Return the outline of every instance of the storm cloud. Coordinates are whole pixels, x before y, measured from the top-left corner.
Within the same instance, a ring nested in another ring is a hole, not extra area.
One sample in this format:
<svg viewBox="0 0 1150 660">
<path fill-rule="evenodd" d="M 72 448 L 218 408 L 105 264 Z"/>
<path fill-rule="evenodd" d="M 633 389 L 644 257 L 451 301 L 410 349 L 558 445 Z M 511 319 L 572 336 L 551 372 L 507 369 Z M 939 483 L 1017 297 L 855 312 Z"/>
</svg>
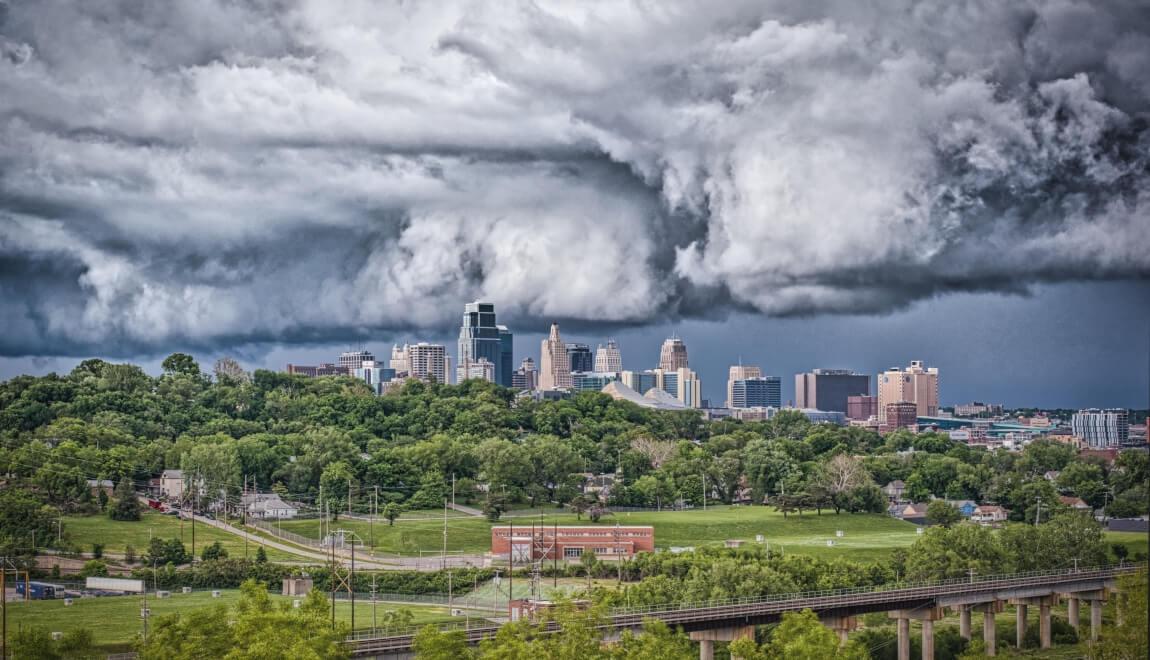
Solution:
<svg viewBox="0 0 1150 660">
<path fill-rule="evenodd" d="M 907 2 L 787 0 L 744 2 L 383 2 L 363 0 L 0 0 L 0 355 L 138 354 L 171 348 L 352 339 L 450 327 L 467 299 L 493 300 L 504 320 L 532 329 L 554 318 L 580 325 L 635 325 L 748 310 L 774 316 L 888 312 L 927 298 L 962 291 L 1024 291 L 1042 282 L 1150 277 L 1150 14 L 1145 2 L 950 0 Z"/>
</svg>

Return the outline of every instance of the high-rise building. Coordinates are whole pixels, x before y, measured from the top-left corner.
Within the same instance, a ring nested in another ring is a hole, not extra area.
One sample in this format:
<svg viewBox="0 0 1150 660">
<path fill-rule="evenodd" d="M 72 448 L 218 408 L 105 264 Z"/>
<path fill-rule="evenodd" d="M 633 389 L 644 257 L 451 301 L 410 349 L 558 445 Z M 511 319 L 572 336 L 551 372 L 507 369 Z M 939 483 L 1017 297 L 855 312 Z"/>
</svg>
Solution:
<svg viewBox="0 0 1150 660">
<path fill-rule="evenodd" d="M 570 362 L 566 349 L 559 332 L 559 327 L 557 323 L 552 323 L 548 339 L 543 340 L 541 344 L 541 357 L 539 365 L 539 372 L 538 389 L 543 391 L 561 389 L 570 389 L 572 385 Z"/>
<path fill-rule="evenodd" d="M 414 378 L 431 382 L 444 383 L 450 383 L 450 361 L 444 345 L 421 342 L 416 344 L 405 345 L 403 350 L 407 357 L 408 376 Z"/>
<path fill-rule="evenodd" d="M 733 394 L 733 386 L 736 381 L 752 378 L 758 378 L 762 376 L 762 372 L 759 366 L 744 365 L 740 364 L 730 366 L 727 384 L 727 390 L 726 407 L 735 408 Z"/>
<path fill-rule="evenodd" d="M 737 409 L 748 408 L 781 407 L 781 379 L 776 376 L 764 377 L 760 376 L 735 380 L 731 385 L 731 396 L 729 407 Z"/>
<path fill-rule="evenodd" d="M 514 389 L 531 391 L 536 389 L 537 380 L 536 379 L 537 373 L 534 360 L 529 356 L 521 362 L 521 366 L 513 374 L 513 379 L 512 386 Z"/>
<path fill-rule="evenodd" d="M 664 382 L 669 382 L 673 376 L 674 392 L 669 392 L 685 405 L 692 408 L 702 408 L 702 386 L 697 374 L 692 370 L 686 367 L 682 367 L 672 372 L 663 372 Z M 662 389 L 667 390 L 666 385 Z"/>
<path fill-rule="evenodd" d="M 497 371 L 497 382 L 501 385 L 507 387 L 513 387 L 512 381 L 514 372 L 513 359 L 513 335 L 506 325 L 498 325 L 501 350 L 499 368 Z"/>
<path fill-rule="evenodd" d="M 909 367 L 904 370 L 893 367 L 879 374 L 877 378 L 878 410 L 880 424 L 886 421 L 887 405 L 892 403 L 909 402 L 916 404 L 918 416 L 937 416 L 939 401 L 939 370 L 935 368 L 925 368 L 922 361 L 912 361 Z"/>
<path fill-rule="evenodd" d="M 495 382 L 510 387 L 510 378 L 512 334 L 507 328 L 496 324 L 496 314 L 492 303 L 476 301 L 465 305 L 458 341 L 458 363 L 461 367 L 466 364 L 477 363 L 484 358 L 493 365 L 495 372 Z"/>
<path fill-rule="evenodd" d="M 1081 438 L 1092 448 L 1120 447 L 1128 442 L 1130 433 L 1129 418 L 1128 410 L 1123 409 L 1110 409 L 1106 410 L 1092 409 L 1078 411 L 1072 416 L 1071 429 L 1074 435 Z"/>
<path fill-rule="evenodd" d="M 566 343 L 565 348 L 569 362 L 569 367 L 571 372 L 592 372 L 594 369 L 594 357 L 588 345 L 580 343 Z"/>
<path fill-rule="evenodd" d="M 396 372 L 392 369 L 385 367 L 373 361 L 363 361 L 360 366 L 354 370 L 353 375 L 358 379 L 365 381 L 373 390 L 377 395 L 383 393 L 385 385 L 396 377 Z"/>
<path fill-rule="evenodd" d="M 495 365 L 485 358 L 481 358 L 476 361 L 467 361 L 457 366 L 457 382 L 461 383 L 466 380 L 473 379 L 485 380 L 489 382 L 495 382 Z"/>
<path fill-rule="evenodd" d="M 410 366 L 409 357 L 406 344 L 401 346 L 397 344 L 393 346 L 389 363 L 389 367 L 397 372 L 397 374 L 407 375 L 410 371 Z"/>
<path fill-rule="evenodd" d="M 288 364 L 286 370 L 288 374 L 311 377 L 341 375 L 346 375 L 349 373 L 344 368 L 331 363 L 323 363 L 313 366 Z"/>
<path fill-rule="evenodd" d="M 343 352 L 339 357 L 338 365 L 349 375 L 354 374 L 355 369 L 360 368 L 363 362 L 375 362 L 375 357 L 371 352 L 364 350 L 356 351 Z"/>
<path fill-rule="evenodd" d="M 605 348 L 601 343 L 597 348 L 595 355 L 594 371 L 602 373 L 622 373 L 622 366 L 621 353 L 614 339 L 609 339 Z"/>
<path fill-rule="evenodd" d="M 796 408 L 828 411 L 847 412 L 848 397 L 859 395 L 870 395 L 869 377 L 849 370 L 827 369 L 815 369 L 811 373 L 795 374 Z"/>
<path fill-rule="evenodd" d="M 655 370 L 645 370 L 643 371 L 622 371 L 620 374 L 620 379 L 624 385 L 640 394 L 644 394 L 648 391 L 659 386 L 661 376 L 661 372 L 657 374 Z"/>
<path fill-rule="evenodd" d="M 877 418 L 877 397 L 866 395 L 853 395 L 847 397 L 847 417 L 852 420 L 866 421 L 873 417 Z"/>
<path fill-rule="evenodd" d="M 888 432 L 900 429 L 915 429 L 917 426 L 918 408 L 915 402 L 894 402 L 886 404 L 885 409 L 884 421 L 880 426 L 880 432 Z"/>
<path fill-rule="evenodd" d="M 688 360 L 687 349 L 684 343 L 680 338 L 674 336 L 665 340 L 661 348 L 659 363 L 657 367 L 665 372 L 677 371 L 678 369 L 688 367 Z"/>
</svg>

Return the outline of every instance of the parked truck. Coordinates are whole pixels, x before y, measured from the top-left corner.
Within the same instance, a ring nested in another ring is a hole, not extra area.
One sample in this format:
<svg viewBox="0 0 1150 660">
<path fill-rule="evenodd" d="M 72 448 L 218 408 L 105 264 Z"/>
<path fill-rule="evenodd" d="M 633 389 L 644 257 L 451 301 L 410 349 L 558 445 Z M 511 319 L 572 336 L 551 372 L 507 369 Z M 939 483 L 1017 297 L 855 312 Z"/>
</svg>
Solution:
<svg viewBox="0 0 1150 660">
<path fill-rule="evenodd" d="M 28 597 L 32 600 L 40 600 L 53 599 L 57 597 L 57 590 L 62 592 L 62 588 L 56 585 L 34 581 L 30 582 L 18 581 L 16 585 L 16 591 L 19 596 L 25 596 L 25 592 L 26 584 L 29 593 Z"/>
</svg>

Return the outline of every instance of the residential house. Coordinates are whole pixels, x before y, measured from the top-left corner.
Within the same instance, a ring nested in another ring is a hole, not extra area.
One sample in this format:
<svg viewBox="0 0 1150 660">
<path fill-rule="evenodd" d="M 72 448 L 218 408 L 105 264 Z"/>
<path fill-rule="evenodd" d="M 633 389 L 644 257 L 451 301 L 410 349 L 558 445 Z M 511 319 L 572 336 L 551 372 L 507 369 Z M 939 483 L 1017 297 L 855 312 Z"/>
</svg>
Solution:
<svg viewBox="0 0 1150 660">
<path fill-rule="evenodd" d="M 107 496 L 112 496 L 115 486 L 113 481 L 105 479 L 87 479 L 86 481 L 89 489 L 93 495 L 97 494 L 99 490 L 103 490 Z"/>
<path fill-rule="evenodd" d="M 902 501 L 905 488 L 905 483 L 901 480 L 894 480 L 887 484 L 883 489 L 883 491 L 891 501 Z"/>
<path fill-rule="evenodd" d="M 895 517 L 910 522 L 922 523 L 926 520 L 927 503 L 909 503 L 902 505 L 897 505 L 896 510 Z"/>
<path fill-rule="evenodd" d="M 1077 511 L 1092 511 L 1092 507 L 1080 498 L 1067 496 L 1060 496 L 1059 499 L 1063 505 Z"/>
<path fill-rule="evenodd" d="M 1058 478 L 1061 472 L 1052 470 L 1044 473 L 1044 478 L 1048 481 L 1055 482 Z"/>
<path fill-rule="evenodd" d="M 299 513 L 297 508 L 284 502 L 277 493 L 255 493 L 242 495 L 241 503 L 245 510 L 247 517 L 257 519 L 292 519 Z"/>
<path fill-rule="evenodd" d="M 948 500 L 947 503 L 959 510 L 963 517 L 969 519 L 973 514 L 977 508 L 977 504 L 971 500 Z"/>
<path fill-rule="evenodd" d="M 182 470 L 174 469 L 166 469 L 161 475 L 159 489 L 160 495 L 164 496 L 171 500 L 176 500 L 182 498 L 184 491 L 184 478 Z"/>
<path fill-rule="evenodd" d="M 583 491 L 586 496 L 605 502 L 608 500 L 612 488 L 616 480 L 616 473 L 595 474 L 591 473 L 584 473 L 580 476 L 584 477 Z"/>
<path fill-rule="evenodd" d="M 981 505 L 976 508 L 971 516 L 970 521 L 985 525 L 1000 523 L 1006 521 L 1008 512 L 1000 506 L 994 505 Z"/>
</svg>

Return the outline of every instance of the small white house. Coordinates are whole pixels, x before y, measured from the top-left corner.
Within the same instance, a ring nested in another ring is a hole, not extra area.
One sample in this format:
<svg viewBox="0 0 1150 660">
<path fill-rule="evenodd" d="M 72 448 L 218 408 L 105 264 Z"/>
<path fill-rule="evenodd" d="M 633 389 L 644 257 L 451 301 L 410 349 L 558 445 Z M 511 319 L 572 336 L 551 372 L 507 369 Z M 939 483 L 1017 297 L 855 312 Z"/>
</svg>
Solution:
<svg viewBox="0 0 1150 660">
<path fill-rule="evenodd" d="M 184 479 L 182 470 L 174 469 L 166 469 L 161 475 L 159 482 L 159 490 L 160 494 L 172 500 L 176 500 L 182 497 L 184 490 Z"/>
<path fill-rule="evenodd" d="M 985 525 L 1003 522 L 1007 520 L 1007 511 L 1000 506 L 994 505 L 981 505 L 976 508 L 970 518 L 971 521 L 977 523 Z"/>
<path fill-rule="evenodd" d="M 292 519 L 299 513 L 297 508 L 284 502 L 277 493 L 257 493 L 242 495 L 242 503 L 248 517 L 258 519 Z"/>
</svg>

